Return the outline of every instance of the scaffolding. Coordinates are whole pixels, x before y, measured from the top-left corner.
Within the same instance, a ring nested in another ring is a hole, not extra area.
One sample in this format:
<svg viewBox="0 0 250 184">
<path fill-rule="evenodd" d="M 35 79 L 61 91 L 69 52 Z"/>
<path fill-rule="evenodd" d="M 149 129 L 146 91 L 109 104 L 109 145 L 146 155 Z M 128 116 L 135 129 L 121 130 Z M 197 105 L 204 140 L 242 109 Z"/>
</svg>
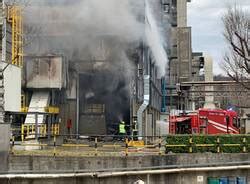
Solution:
<svg viewBox="0 0 250 184">
<path fill-rule="evenodd" d="M 17 6 L 8 6 L 7 9 L 7 21 L 11 24 L 12 36 L 12 50 L 11 63 L 20 67 L 24 66 L 23 65 L 23 26 L 22 11 L 21 7 Z"/>
</svg>

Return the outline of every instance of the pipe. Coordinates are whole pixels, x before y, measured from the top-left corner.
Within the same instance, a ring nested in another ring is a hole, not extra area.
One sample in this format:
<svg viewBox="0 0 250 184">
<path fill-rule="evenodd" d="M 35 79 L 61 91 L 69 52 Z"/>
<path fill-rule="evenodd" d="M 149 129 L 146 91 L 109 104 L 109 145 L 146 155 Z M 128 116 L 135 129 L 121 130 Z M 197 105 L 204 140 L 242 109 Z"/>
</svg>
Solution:
<svg viewBox="0 0 250 184">
<path fill-rule="evenodd" d="M 144 99 L 143 103 L 139 108 L 137 112 L 138 134 L 139 137 L 137 138 L 141 140 L 143 135 L 143 128 L 142 123 L 143 123 L 142 119 L 143 117 L 143 113 L 149 104 L 150 94 L 150 76 L 148 75 L 144 75 Z"/>
<path fill-rule="evenodd" d="M 76 111 L 77 109 L 76 114 L 76 134 L 79 135 L 79 120 L 80 116 L 79 118 L 80 114 L 79 110 L 80 106 L 80 101 L 79 97 L 80 99 L 80 93 L 79 95 L 80 91 L 80 78 L 79 80 L 80 75 L 81 74 L 77 73 L 77 77 L 76 81 L 77 79 L 76 89 L 77 87 L 76 92 L 76 96 L 77 98 L 76 103 L 77 101 L 76 106 Z M 79 136 L 77 136 L 77 139 L 79 139 Z"/>
<path fill-rule="evenodd" d="M 243 165 L 239 166 L 231 166 L 213 167 L 206 167 L 188 168 L 182 168 L 170 169 L 156 170 L 152 170 L 134 171 L 116 172 L 111 172 L 98 174 L 95 176 L 99 178 L 110 177 L 114 177 L 128 175 L 138 175 L 157 174 L 169 174 L 173 173 L 190 172 L 195 172 L 214 171 L 218 171 L 233 170 L 246 169 L 250 169 L 250 165 Z"/>
<path fill-rule="evenodd" d="M 204 66 L 205 76 L 205 82 L 212 81 L 213 81 L 213 60 L 211 56 L 205 56 L 205 62 Z M 214 102 L 214 93 L 205 93 L 205 103 L 203 107 L 203 108 L 208 109 L 214 109 L 216 108 Z M 213 91 L 214 89 L 214 87 L 212 86 L 205 86 L 205 91 Z"/>
<path fill-rule="evenodd" d="M 56 173 L 54 174 L 10 174 L 0 175 L 0 179 L 31 179 L 43 179 L 54 178 L 52 179 L 59 178 L 65 178 L 82 177 L 94 177 L 94 173 Z"/>
<path fill-rule="evenodd" d="M 16 178 L 25 179 L 32 179 L 57 178 L 63 178 L 84 177 L 94 177 L 98 178 L 113 177 L 121 176 L 134 175 L 163 174 L 169 174 L 187 172 L 194 172 L 215 171 L 220 171 L 233 170 L 246 169 L 250 169 L 250 165 L 236 165 L 234 166 L 227 166 L 207 167 L 201 167 L 181 168 L 170 169 L 150 170 L 146 170 L 136 171 L 132 170 L 128 171 L 112 172 L 100 172 L 80 173 L 76 172 L 72 173 L 64 173 L 44 174 L 2 174 L 0 175 L 0 179 L 18 179 Z"/>
</svg>

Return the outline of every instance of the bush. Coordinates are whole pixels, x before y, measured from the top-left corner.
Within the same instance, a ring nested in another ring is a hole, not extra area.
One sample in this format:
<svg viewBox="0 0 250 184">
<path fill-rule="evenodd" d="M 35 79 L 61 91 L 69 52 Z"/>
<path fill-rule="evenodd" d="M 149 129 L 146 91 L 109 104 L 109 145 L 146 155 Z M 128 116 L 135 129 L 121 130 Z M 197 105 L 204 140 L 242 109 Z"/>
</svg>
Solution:
<svg viewBox="0 0 250 184">
<path fill-rule="evenodd" d="M 218 148 L 219 148 L 219 152 L 230 153 L 238 153 L 243 152 L 243 148 L 245 145 L 246 149 L 246 152 L 250 152 L 250 149 L 248 145 L 248 142 L 250 142 L 250 136 L 246 135 L 170 135 L 166 137 L 166 152 L 182 153 L 186 153 L 190 152 L 190 148 L 192 148 L 191 152 L 198 153 L 211 152 L 215 153 L 218 152 Z M 243 141 L 244 137 L 245 139 L 245 144 Z M 171 146 L 171 145 L 175 145 L 176 146 Z"/>
</svg>

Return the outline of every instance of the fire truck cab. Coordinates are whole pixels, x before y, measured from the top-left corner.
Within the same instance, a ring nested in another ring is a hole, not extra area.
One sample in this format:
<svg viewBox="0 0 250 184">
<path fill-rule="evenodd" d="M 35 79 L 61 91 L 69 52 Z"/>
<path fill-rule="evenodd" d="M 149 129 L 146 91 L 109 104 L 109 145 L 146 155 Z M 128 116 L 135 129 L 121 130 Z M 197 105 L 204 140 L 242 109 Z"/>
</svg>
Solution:
<svg viewBox="0 0 250 184">
<path fill-rule="evenodd" d="M 235 111 L 225 110 L 215 109 L 217 110 L 205 109 L 199 109 L 198 111 L 185 113 L 181 113 L 177 115 L 171 115 L 169 119 L 169 130 L 170 134 L 239 134 L 240 127 L 240 123 L 236 112 Z"/>
</svg>

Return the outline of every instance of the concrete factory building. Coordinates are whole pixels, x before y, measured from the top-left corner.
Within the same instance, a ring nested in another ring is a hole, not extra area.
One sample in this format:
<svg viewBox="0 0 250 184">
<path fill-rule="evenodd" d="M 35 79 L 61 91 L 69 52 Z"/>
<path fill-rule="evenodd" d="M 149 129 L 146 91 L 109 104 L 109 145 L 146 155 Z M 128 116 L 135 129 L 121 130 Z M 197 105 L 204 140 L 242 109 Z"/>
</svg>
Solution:
<svg viewBox="0 0 250 184">
<path fill-rule="evenodd" d="M 179 82 L 191 80 L 193 74 L 199 70 L 193 71 L 192 63 L 200 59 L 200 55 L 194 59 L 191 47 L 191 28 L 186 26 L 187 12 L 187 0 L 165 0 L 131 1 L 120 3 L 110 3 L 117 5 L 106 8 L 97 0 L 89 2 L 80 0 L 70 2 L 62 0 L 51 1 L 45 0 L 32 2 L 28 4 L 20 4 L 10 0 L 3 3 L 4 12 L 2 22 L 3 27 L 2 46 L 2 61 L 9 64 L 2 64 L 6 68 L 6 79 L 8 79 L 8 71 L 18 70 L 10 80 L 14 81 L 17 89 L 15 94 L 9 94 L 7 86 L 5 93 L 5 97 L 12 96 L 12 108 L 6 108 L 6 117 L 10 117 L 13 125 L 30 124 L 46 125 L 50 127 L 59 124 L 61 133 L 67 133 L 69 127 L 71 134 L 91 135 L 118 134 L 118 123 L 123 120 L 126 124 L 126 132 L 131 135 L 157 135 L 157 121 L 168 118 L 165 113 L 173 104 L 169 103 L 171 97 L 175 98 L 174 94 L 166 96 L 167 89 L 166 84 L 174 86 Z M 115 18 L 113 11 L 119 12 Z M 9 99 L 5 98 L 5 103 L 9 104 Z"/>
</svg>

